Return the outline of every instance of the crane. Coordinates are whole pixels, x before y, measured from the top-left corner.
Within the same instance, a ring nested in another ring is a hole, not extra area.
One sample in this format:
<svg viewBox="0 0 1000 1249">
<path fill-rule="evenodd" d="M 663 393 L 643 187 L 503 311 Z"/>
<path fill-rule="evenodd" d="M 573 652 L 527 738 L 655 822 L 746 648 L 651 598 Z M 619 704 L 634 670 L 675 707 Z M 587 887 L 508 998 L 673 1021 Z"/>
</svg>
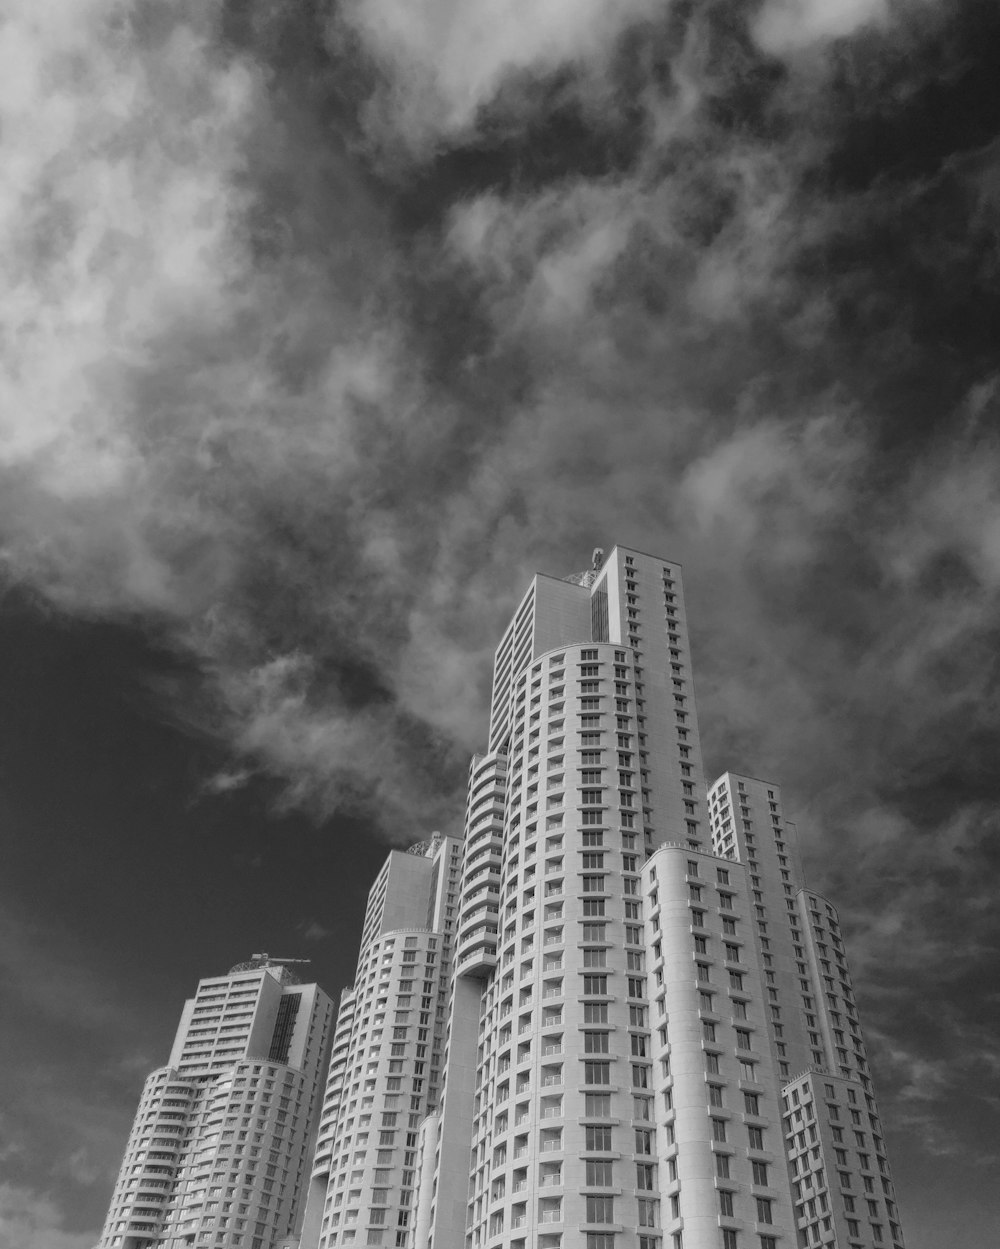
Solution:
<svg viewBox="0 0 1000 1249">
<path fill-rule="evenodd" d="M 252 954 L 252 961 L 261 960 L 272 963 L 283 964 L 306 964 L 311 962 L 311 959 L 297 958 L 280 958 L 263 952 Z"/>
</svg>

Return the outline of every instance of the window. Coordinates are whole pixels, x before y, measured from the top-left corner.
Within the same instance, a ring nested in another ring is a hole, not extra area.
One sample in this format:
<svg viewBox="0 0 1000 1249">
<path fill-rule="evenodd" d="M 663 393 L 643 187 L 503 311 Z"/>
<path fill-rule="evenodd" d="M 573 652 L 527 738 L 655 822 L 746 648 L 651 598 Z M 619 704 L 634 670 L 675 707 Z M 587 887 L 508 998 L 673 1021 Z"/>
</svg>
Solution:
<svg viewBox="0 0 1000 1249">
<path fill-rule="evenodd" d="M 584 1062 L 584 1083 L 590 1085 L 610 1084 L 610 1062 Z"/>
<path fill-rule="evenodd" d="M 737 1233 L 729 1229 L 722 1229 L 722 1249 L 739 1249 Z"/>
<path fill-rule="evenodd" d="M 712 1134 L 713 1140 L 723 1143 L 726 1142 L 726 1121 L 723 1119 L 714 1118 L 711 1120 L 712 1126 Z"/>
<path fill-rule="evenodd" d="M 752 1161 L 752 1167 L 753 1183 L 762 1186 L 768 1186 L 768 1164 L 758 1161 Z"/>
<path fill-rule="evenodd" d="M 595 974 L 593 975 L 584 975 L 583 980 L 583 993 L 589 995 L 607 995 L 607 984 L 608 978 L 606 974 Z"/>
<path fill-rule="evenodd" d="M 772 1211 L 773 1203 L 771 1199 L 758 1197 L 756 1200 L 757 1218 L 759 1222 L 765 1223 L 769 1224 L 773 1222 Z"/>
<path fill-rule="evenodd" d="M 609 1160 L 587 1160 L 585 1182 L 588 1187 L 610 1187 L 613 1183 L 613 1163 Z"/>
<path fill-rule="evenodd" d="M 659 1227 L 659 1201 L 655 1199 L 638 1198 L 638 1224 L 642 1227 Z"/>
<path fill-rule="evenodd" d="M 609 1053 L 609 1034 L 606 1032 L 584 1032 L 584 1053 Z"/>
<path fill-rule="evenodd" d="M 611 1114 L 611 1099 L 610 1094 L 604 1094 L 586 1093 L 585 1098 L 585 1115 L 589 1117 L 602 1118 L 609 1118 Z M 606 1129 L 609 1133 L 611 1129 Z"/>
<path fill-rule="evenodd" d="M 586 1196 L 585 1222 L 589 1223 L 614 1223 L 614 1198 L 609 1196 Z"/>
<path fill-rule="evenodd" d="M 585 1130 L 585 1149 L 589 1151 L 612 1150 L 612 1129 L 608 1127 L 587 1126 Z M 595 1095 L 587 1095 L 591 1097 Z"/>
<path fill-rule="evenodd" d="M 734 1213 L 733 1192 L 729 1190 L 720 1189 L 718 1194 L 719 1200 L 720 1214 L 727 1217 L 733 1217 Z"/>
</svg>

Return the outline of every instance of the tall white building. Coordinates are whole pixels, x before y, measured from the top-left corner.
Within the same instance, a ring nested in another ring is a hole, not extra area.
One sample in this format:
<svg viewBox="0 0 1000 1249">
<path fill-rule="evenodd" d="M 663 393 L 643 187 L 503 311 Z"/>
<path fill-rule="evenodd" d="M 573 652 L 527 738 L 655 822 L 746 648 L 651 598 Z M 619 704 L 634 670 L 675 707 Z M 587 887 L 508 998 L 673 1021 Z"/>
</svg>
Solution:
<svg viewBox="0 0 1000 1249">
<path fill-rule="evenodd" d="M 400 927 L 389 951 L 377 906 L 370 907 L 357 982 L 346 998 L 327 1104 L 333 1129 L 325 1128 L 317 1175 L 327 1185 L 321 1239 L 303 1237 L 303 1248 L 387 1244 L 427 1249 L 903 1249 L 885 1147 L 833 906 L 804 887 L 793 829 L 784 819 L 776 785 L 729 773 L 705 789 L 680 570 L 670 561 L 618 547 L 579 577 L 534 577 L 496 651 L 488 748 L 471 763 L 464 842 L 447 851 L 452 879 L 461 859 L 453 930 L 442 917 L 410 936 L 418 962 L 427 961 L 426 999 L 440 1008 L 445 962 L 429 959 L 432 932 L 442 944 L 454 932 L 447 1027 L 431 1012 L 422 1041 L 405 1019 L 394 1052 L 388 1030 L 401 975 Z M 415 1043 L 442 1055 L 422 1123 L 407 1080 Z M 392 1061 L 411 1110 L 401 1103 L 390 1139 L 375 1139 Z"/>
<path fill-rule="evenodd" d="M 151 1073 L 144 1086 L 99 1245 L 100 1249 L 271 1249 L 298 1233 L 329 1054 L 333 1019 L 333 1003 L 315 984 L 301 985 L 285 965 L 260 955 L 222 975 L 200 981 L 195 998 L 186 1001 L 168 1065 Z"/>
<path fill-rule="evenodd" d="M 443 1049 L 462 849 L 458 840 L 436 835 L 406 852 L 391 851 L 369 894 L 355 981 L 342 995 L 304 1219 L 302 1244 L 323 1249 L 340 1244 L 403 1246 L 410 1239 L 417 1185 L 417 1152 L 419 1126 L 439 1098 L 443 1069 Z"/>
</svg>

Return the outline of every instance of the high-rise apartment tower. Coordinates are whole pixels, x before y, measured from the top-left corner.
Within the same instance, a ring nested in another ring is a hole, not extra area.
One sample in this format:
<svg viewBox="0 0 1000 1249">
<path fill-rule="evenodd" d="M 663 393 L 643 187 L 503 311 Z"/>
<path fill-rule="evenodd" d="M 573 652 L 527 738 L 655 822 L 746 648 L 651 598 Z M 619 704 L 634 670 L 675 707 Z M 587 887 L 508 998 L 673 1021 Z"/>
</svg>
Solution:
<svg viewBox="0 0 1000 1249">
<path fill-rule="evenodd" d="M 304 1221 L 302 1244 L 324 1249 L 338 1244 L 406 1245 L 414 1213 L 419 1126 L 439 1098 L 443 1069 L 443 1050 L 462 853 L 461 841 L 436 835 L 404 852 L 392 851 L 369 893 L 355 980 L 342 994 Z"/>
<path fill-rule="evenodd" d="M 903 1249 L 883 1137 L 835 910 L 803 883 L 795 837 L 773 783 L 727 773 L 705 791 L 680 569 L 675 563 L 619 547 L 578 577 L 534 577 L 496 652 L 487 753 L 472 759 L 463 845 L 446 860 L 462 866 L 454 903 L 409 937 L 427 978 L 407 975 L 407 994 L 430 1002 L 421 1039 L 412 1014 L 389 1027 L 406 944 L 375 950 L 371 906 L 357 982 L 346 998 L 328 1098 L 321 1175 L 328 1178 L 321 1246 L 389 1245 L 420 1249 Z M 394 1124 L 378 1123 L 387 1078 L 400 1101 Z M 446 1027 L 438 1014 L 446 948 L 451 980 Z M 429 960 L 431 935 L 438 934 L 440 960 Z M 430 1113 L 414 1128 L 425 1095 Z"/>
<path fill-rule="evenodd" d="M 264 954 L 232 968 L 228 974 L 201 980 L 195 997 L 186 1002 L 167 1067 L 153 1071 L 145 1082 L 98 1249 L 273 1249 L 298 1233 L 331 1042 L 333 1009 L 331 999 L 314 984 L 301 985 L 287 967 Z"/>
</svg>

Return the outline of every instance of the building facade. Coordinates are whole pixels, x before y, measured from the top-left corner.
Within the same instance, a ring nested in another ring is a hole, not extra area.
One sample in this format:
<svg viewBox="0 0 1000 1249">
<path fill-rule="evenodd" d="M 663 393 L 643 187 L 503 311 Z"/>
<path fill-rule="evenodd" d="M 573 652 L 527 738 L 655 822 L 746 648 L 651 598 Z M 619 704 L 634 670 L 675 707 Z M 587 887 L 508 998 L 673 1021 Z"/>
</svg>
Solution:
<svg viewBox="0 0 1000 1249">
<path fill-rule="evenodd" d="M 342 995 L 303 1224 L 302 1244 L 323 1249 L 340 1244 L 403 1246 L 410 1242 L 416 1193 L 418 1133 L 421 1124 L 439 1098 L 443 1071 L 443 1050 L 462 849 L 458 840 L 437 835 L 405 852 L 391 851 L 369 894 L 355 981 Z"/>
<path fill-rule="evenodd" d="M 835 911 L 802 880 L 794 828 L 784 820 L 777 785 L 729 773 L 705 789 L 680 569 L 671 562 L 619 547 L 585 573 L 565 580 L 534 577 L 496 652 L 487 752 L 471 763 L 440 1100 L 420 1126 L 415 1160 L 418 1182 L 409 1249 L 667 1249 L 903 1249 L 882 1132 Z M 323 1246 L 372 1243 L 359 1228 L 341 1228 Z"/>
<path fill-rule="evenodd" d="M 330 1048 L 333 1019 L 333 1002 L 315 985 L 301 985 L 285 966 L 262 954 L 220 976 L 204 979 L 184 1008 L 168 1065 L 151 1073 L 144 1086 L 98 1249 L 272 1249 L 298 1234 Z"/>
</svg>

